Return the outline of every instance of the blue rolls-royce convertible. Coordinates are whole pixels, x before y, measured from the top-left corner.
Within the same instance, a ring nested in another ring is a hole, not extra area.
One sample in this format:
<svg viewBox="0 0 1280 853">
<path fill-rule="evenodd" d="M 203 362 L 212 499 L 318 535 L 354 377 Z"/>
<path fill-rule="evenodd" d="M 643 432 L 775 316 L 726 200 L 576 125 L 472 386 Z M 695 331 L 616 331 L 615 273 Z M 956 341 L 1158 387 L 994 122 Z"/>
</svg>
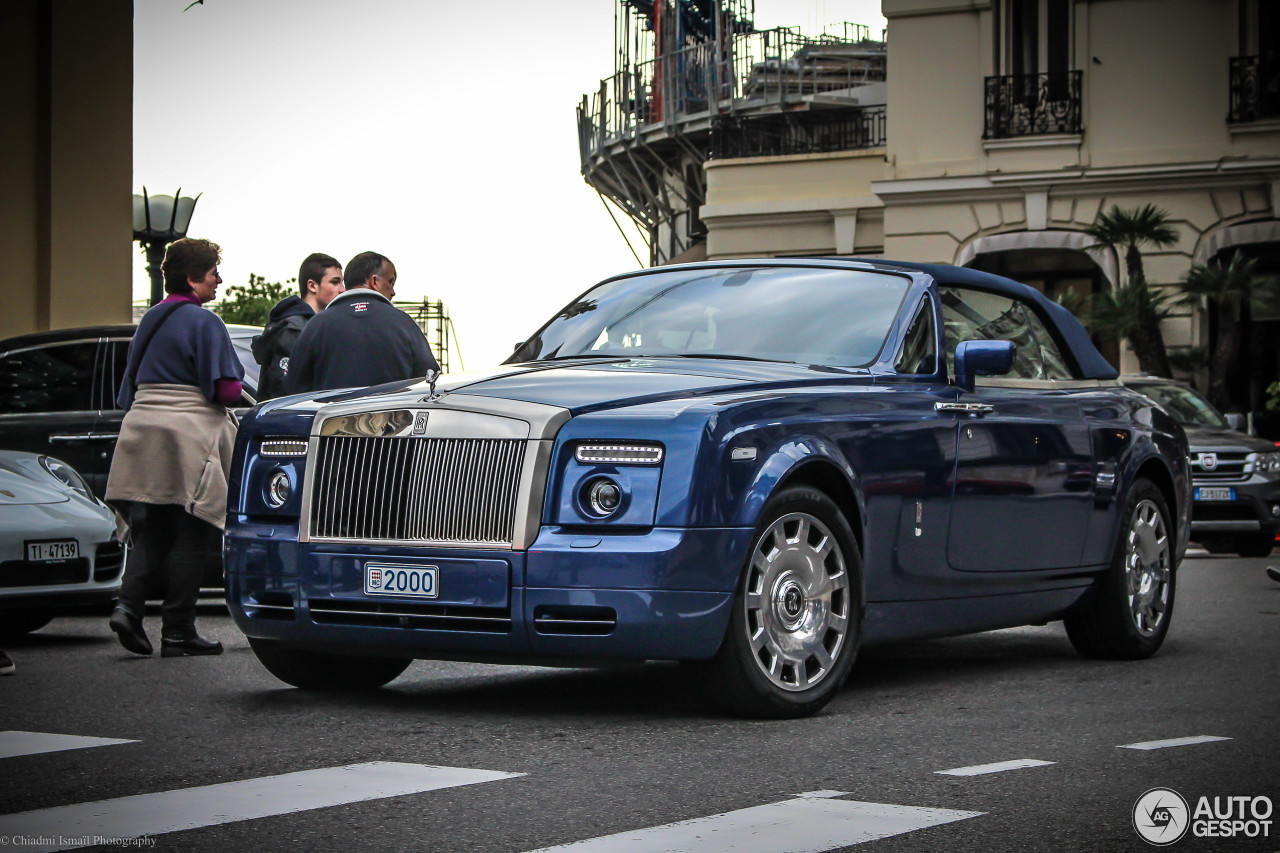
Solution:
<svg viewBox="0 0 1280 853">
<path fill-rule="evenodd" d="M 787 717 L 815 713 L 838 691 L 863 645 L 1063 620 L 1074 647 L 1088 657 L 1137 660 L 1157 652 L 1170 626 L 1179 563 L 1187 542 L 1191 485 L 1186 436 L 1159 404 L 1121 386 L 1074 316 L 1024 284 L 967 269 L 878 261 L 795 259 L 719 262 L 661 268 L 608 279 L 566 306 L 491 373 L 286 398 L 259 406 L 242 421 L 234 460 L 226 537 L 226 589 L 230 611 L 264 666 L 284 682 L 309 689 L 371 689 L 393 680 L 416 658 L 579 665 L 607 660 L 678 659 L 727 709 L 754 716 Z"/>
</svg>

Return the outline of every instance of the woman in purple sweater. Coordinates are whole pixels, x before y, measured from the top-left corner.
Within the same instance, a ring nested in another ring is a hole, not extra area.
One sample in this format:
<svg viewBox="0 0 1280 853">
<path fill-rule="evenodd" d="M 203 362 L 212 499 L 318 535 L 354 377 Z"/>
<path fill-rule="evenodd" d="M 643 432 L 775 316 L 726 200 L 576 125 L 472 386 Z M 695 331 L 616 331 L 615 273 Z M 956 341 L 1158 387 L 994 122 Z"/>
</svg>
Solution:
<svg viewBox="0 0 1280 853">
<path fill-rule="evenodd" d="M 214 299 L 221 279 L 218 273 L 220 248 L 208 240 L 182 239 L 169 246 L 162 267 L 167 298 L 150 309 L 140 322 L 130 346 L 128 368 L 117 402 L 126 411 L 107 483 L 106 498 L 120 513 L 128 529 L 130 548 L 121 594 L 108 624 L 127 650 L 148 656 L 154 650 L 142 626 L 147 595 L 163 588 L 162 627 L 162 657 L 221 654 L 222 644 L 200 638 L 195 629 L 195 609 L 201 577 L 201 564 L 190 558 L 225 522 L 227 483 L 237 422 L 229 408 L 240 400 L 243 370 L 221 318 L 199 306 Z"/>
</svg>

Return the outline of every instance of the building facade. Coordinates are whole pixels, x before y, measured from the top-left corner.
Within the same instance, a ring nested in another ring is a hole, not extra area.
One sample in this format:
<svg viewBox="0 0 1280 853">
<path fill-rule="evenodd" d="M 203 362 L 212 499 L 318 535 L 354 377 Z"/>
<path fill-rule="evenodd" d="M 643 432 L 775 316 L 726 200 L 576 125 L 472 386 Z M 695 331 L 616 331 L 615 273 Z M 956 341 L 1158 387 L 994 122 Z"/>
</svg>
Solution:
<svg viewBox="0 0 1280 853">
<path fill-rule="evenodd" d="M 1237 250 L 1259 257 L 1265 271 L 1280 274 L 1280 5 L 1262 0 L 882 0 L 888 27 L 888 118 L 884 149 L 708 162 L 703 221 L 706 227 L 709 258 L 818 253 L 882 255 L 889 258 L 962 264 L 1008 275 L 1056 296 L 1067 288 L 1086 296 L 1118 282 L 1123 266 L 1112 252 L 1096 250 L 1083 231 L 1105 209 L 1153 204 L 1167 212 L 1180 238 L 1175 246 L 1144 251 L 1145 274 L 1153 285 L 1175 286 L 1191 267 Z M 1262 378 L 1280 376 L 1280 306 L 1253 305 L 1254 347 L 1233 398 L 1256 397 Z M 1203 310 L 1186 309 L 1164 322 L 1165 339 L 1173 352 L 1193 353 L 1210 342 Z M 1137 369 L 1131 353 L 1112 351 L 1122 370 Z"/>
<path fill-rule="evenodd" d="M 133 11 L 130 0 L 10 0 L 0 4 L 0 31 L 7 37 L 0 58 L 0 113 L 6 121 L 0 140 L 0 275 L 6 306 L 0 314 L 0 337 L 80 325 L 130 321 L 131 294 Z"/>
</svg>

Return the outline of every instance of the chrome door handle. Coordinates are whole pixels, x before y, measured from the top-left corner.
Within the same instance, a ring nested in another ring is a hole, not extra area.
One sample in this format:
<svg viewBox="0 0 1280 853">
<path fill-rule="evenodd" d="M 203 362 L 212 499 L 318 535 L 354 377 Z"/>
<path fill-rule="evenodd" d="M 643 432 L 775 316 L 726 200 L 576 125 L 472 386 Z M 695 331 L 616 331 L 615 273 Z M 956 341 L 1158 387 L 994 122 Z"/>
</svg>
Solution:
<svg viewBox="0 0 1280 853">
<path fill-rule="evenodd" d="M 95 433 L 94 432 L 79 434 L 53 435 L 48 438 L 50 442 L 70 443 L 81 442 L 110 440 L 114 440 L 118 438 L 118 434 L 110 433 Z"/>
<path fill-rule="evenodd" d="M 978 415 L 987 414 L 994 411 L 994 406 L 989 404 L 981 403 L 947 402 L 937 402 L 935 405 L 935 411 L 942 412 L 954 412 Z"/>
</svg>

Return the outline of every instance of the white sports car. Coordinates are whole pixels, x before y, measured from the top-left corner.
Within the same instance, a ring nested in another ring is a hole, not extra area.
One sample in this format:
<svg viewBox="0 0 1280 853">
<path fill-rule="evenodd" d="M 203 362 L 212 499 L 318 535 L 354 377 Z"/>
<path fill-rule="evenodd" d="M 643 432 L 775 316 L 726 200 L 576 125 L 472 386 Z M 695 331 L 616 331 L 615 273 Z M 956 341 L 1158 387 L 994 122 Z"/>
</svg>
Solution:
<svg viewBox="0 0 1280 853">
<path fill-rule="evenodd" d="M 46 455 L 0 450 L 0 642 L 41 628 L 58 615 L 108 603 L 118 596 L 124 565 L 124 549 L 116 538 L 114 513 L 94 496 L 81 476 L 66 463 Z"/>
</svg>

